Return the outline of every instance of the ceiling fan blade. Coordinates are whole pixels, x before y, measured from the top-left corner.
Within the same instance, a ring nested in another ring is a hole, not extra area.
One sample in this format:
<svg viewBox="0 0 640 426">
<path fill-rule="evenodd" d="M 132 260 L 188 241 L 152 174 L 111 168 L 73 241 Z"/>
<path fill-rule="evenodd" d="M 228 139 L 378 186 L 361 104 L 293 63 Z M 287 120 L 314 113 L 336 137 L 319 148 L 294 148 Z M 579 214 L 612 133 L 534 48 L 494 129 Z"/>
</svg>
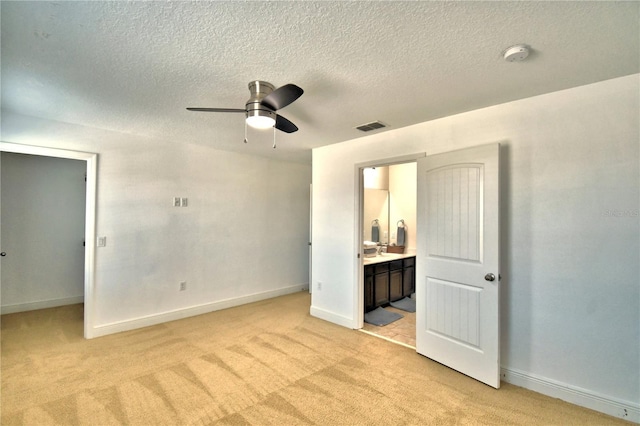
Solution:
<svg viewBox="0 0 640 426">
<path fill-rule="evenodd" d="M 231 112 L 246 113 L 245 109 L 223 108 L 202 108 L 190 107 L 185 109 L 191 111 L 212 112 Z"/>
<path fill-rule="evenodd" d="M 280 115 L 276 115 L 276 121 L 275 125 L 276 129 L 277 129 L 286 133 L 292 133 L 297 131 L 298 127 L 290 121 L 282 116 Z"/>
<path fill-rule="evenodd" d="M 263 98 L 260 103 L 274 110 L 280 109 L 290 104 L 300 97 L 305 92 L 301 88 L 293 84 L 287 84 L 278 88 Z"/>
</svg>

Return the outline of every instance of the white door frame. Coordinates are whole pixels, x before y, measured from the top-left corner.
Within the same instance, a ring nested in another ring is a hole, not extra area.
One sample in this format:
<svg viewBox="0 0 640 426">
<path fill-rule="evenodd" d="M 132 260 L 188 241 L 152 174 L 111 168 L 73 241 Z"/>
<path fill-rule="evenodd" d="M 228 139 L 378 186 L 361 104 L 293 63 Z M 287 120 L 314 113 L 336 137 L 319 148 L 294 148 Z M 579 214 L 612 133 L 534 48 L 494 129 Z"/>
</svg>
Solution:
<svg viewBox="0 0 640 426">
<path fill-rule="evenodd" d="M 364 280 L 362 248 L 363 241 L 362 239 L 364 198 L 363 175 L 363 169 L 373 167 L 381 167 L 413 162 L 426 156 L 426 152 L 421 152 L 402 156 L 373 160 L 355 164 L 355 192 L 354 196 L 355 204 L 355 234 L 354 239 L 355 243 L 354 270 L 355 281 L 353 298 L 354 304 L 353 308 L 354 316 L 354 329 L 359 329 L 363 328 L 364 320 Z"/>
<path fill-rule="evenodd" d="M 4 142 L 0 142 L 0 151 L 7 152 L 77 160 L 86 161 L 86 172 L 87 176 L 86 187 L 85 228 L 85 242 L 84 291 L 84 337 L 88 339 L 93 337 L 93 314 L 94 310 L 95 268 L 96 202 L 97 174 L 97 166 L 98 154 L 91 153 L 18 144 Z"/>
</svg>

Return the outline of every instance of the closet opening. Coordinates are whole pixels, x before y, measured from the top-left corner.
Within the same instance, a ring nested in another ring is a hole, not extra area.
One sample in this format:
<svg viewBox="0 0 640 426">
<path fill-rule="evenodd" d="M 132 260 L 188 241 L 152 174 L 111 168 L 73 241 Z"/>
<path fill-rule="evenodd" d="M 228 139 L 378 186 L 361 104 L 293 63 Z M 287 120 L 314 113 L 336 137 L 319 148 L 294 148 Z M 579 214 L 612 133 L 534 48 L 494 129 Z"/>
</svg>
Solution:
<svg viewBox="0 0 640 426">
<path fill-rule="evenodd" d="M 85 177 L 79 177 L 84 180 L 84 206 L 79 206 L 85 210 L 80 213 L 84 218 L 84 230 L 77 236 L 79 245 L 84 241 L 84 246 L 78 248 L 80 252 L 81 275 L 80 279 L 83 292 L 83 338 L 92 338 L 94 303 L 93 305 L 94 287 L 95 249 L 95 218 L 96 196 L 97 162 L 97 154 L 48 148 L 26 145 L 0 142 L 0 149 L 1 153 L 23 154 L 43 159 L 60 159 L 79 160 L 85 163 Z M 8 262 L 14 263 L 24 261 L 24 256 L 16 258 L 13 256 L 19 256 L 18 251 L 8 246 L 9 241 L 4 237 L 2 251 L 7 254 L 2 257 L 3 267 L 3 286 L 5 272 L 10 271 Z M 21 305 L 25 305 L 24 310 L 38 309 L 38 303 L 45 303 L 40 302 L 16 304 L 18 310 Z M 51 249 L 48 255 L 54 264 L 60 252 Z M 1 227 L 6 227 L 4 222 Z M 5 313 L 5 305 L 2 312 Z M 43 307 L 52 307 L 55 305 Z"/>
</svg>

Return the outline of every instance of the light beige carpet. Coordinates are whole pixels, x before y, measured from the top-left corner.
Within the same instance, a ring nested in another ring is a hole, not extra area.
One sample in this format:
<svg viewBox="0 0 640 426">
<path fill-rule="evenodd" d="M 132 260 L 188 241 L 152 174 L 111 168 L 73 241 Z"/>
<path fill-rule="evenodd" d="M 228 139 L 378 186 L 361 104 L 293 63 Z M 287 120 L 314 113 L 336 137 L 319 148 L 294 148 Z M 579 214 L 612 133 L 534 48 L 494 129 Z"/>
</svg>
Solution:
<svg viewBox="0 0 640 426">
<path fill-rule="evenodd" d="M 417 354 L 411 349 L 309 317 L 310 298 L 306 292 L 291 295 L 143 329 L 90 340 L 82 339 L 82 306 L 78 305 L 2 316 L 1 334 L 1 425 L 209 425 L 291 425 L 306 424 L 329 425 L 498 425 L 612 425 L 629 423 L 507 384 L 495 390 Z"/>
</svg>

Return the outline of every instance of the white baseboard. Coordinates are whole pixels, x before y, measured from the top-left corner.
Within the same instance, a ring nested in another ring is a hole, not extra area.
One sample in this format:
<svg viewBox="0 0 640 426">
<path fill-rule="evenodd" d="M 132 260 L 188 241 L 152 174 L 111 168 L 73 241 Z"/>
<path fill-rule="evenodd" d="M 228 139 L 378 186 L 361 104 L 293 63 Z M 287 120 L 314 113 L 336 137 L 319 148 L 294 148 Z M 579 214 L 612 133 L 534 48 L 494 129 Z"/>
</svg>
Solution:
<svg viewBox="0 0 640 426">
<path fill-rule="evenodd" d="M 338 315 L 333 312 L 312 306 L 311 305 L 310 311 L 310 315 L 317 318 L 337 324 L 350 329 L 355 329 L 354 322 L 353 318 L 343 317 L 345 316 Z"/>
<path fill-rule="evenodd" d="M 614 398 L 546 378 L 537 376 L 524 372 L 513 369 L 505 368 L 501 368 L 501 379 L 506 382 L 527 389 L 577 405 L 610 415 L 619 418 L 640 424 L 640 404 L 635 403 Z"/>
<path fill-rule="evenodd" d="M 86 337 L 90 339 L 120 332 L 132 330 L 199 315 L 246 304 L 289 294 L 309 289 L 307 283 L 249 295 L 204 304 L 191 307 L 147 316 L 134 319 L 116 322 L 93 327 L 89 329 L 89 333 Z"/>
<path fill-rule="evenodd" d="M 76 297 L 71 297 L 47 300 L 41 301 L 7 305 L 0 307 L 0 315 L 37 310 L 82 303 L 84 302 L 84 296 L 74 296 Z"/>
</svg>

